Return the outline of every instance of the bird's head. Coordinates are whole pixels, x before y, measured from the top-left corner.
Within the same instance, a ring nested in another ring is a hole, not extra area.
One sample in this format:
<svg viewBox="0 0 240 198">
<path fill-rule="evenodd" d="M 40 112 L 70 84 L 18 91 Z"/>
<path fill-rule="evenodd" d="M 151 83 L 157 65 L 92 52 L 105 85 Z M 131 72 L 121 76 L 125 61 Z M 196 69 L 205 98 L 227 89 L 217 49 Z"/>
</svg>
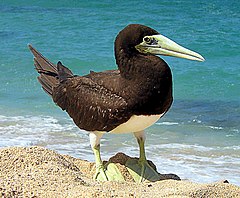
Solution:
<svg viewBox="0 0 240 198">
<path fill-rule="evenodd" d="M 133 53 L 151 54 L 156 55 L 172 56 L 182 58 L 199 61 L 204 61 L 205 59 L 199 54 L 195 52 L 185 48 L 179 45 L 173 41 L 164 36 L 160 34 L 155 30 L 149 27 L 143 25 L 137 24 L 130 24 L 121 31 L 119 33 L 116 39 L 115 44 L 115 51 L 126 50 L 126 52 L 130 54 Z"/>
</svg>

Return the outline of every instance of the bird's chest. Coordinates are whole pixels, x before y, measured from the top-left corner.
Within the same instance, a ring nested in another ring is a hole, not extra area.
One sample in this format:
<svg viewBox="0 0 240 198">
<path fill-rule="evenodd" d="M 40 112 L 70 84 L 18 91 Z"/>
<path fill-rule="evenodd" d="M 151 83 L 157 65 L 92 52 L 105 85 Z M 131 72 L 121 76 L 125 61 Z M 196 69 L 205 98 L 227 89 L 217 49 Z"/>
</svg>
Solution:
<svg viewBox="0 0 240 198">
<path fill-rule="evenodd" d="M 141 83 L 137 84 L 135 88 L 132 89 L 132 92 L 129 100 L 129 104 L 131 104 L 135 115 L 159 115 L 167 111 L 169 108 L 172 102 L 172 84 L 171 79 L 161 79 L 158 81 L 152 82 Z"/>
<path fill-rule="evenodd" d="M 142 115 L 135 115 L 131 116 L 129 120 L 126 122 L 118 126 L 109 133 L 125 133 L 138 132 L 143 130 L 154 124 L 157 120 L 161 118 L 161 117 L 164 113 L 163 114 L 155 115 L 148 115 L 150 116 Z"/>
</svg>

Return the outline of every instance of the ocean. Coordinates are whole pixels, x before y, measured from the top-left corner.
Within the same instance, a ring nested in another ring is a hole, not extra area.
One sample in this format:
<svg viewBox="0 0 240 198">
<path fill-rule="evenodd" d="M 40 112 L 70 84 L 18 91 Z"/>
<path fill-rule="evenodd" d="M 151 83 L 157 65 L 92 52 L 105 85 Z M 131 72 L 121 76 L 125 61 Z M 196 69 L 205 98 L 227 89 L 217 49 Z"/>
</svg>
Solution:
<svg viewBox="0 0 240 198">
<path fill-rule="evenodd" d="M 202 54 L 206 58 L 205 62 L 199 62 L 170 57 L 162 57 L 169 65 L 173 73 L 174 89 L 174 102 L 168 113 L 155 124 L 146 130 L 146 157 L 155 163 L 160 173 L 174 173 L 185 179 L 201 183 L 212 182 L 226 179 L 231 183 L 240 185 L 240 66 L 239 38 L 240 26 L 240 1 L 230 0 L 211 0 L 143 1 L 95 1 L 83 2 L 74 0 L 60 1 L 4 0 L 0 2 L 0 147 L 19 146 L 43 146 L 61 153 L 88 160 L 95 161 L 89 144 L 88 133 L 77 128 L 67 114 L 57 107 L 41 88 L 36 78 L 37 74 L 33 66 L 33 57 L 26 44 L 30 43 L 54 63 L 60 60 L 76 74 L 81 75 L 87 74 L 90 70 L 99 71 L 116 68 L 113 50 L 113 44 L 116 34 L 127 25 L 131 23 L 138 23 L 150 26 L 169 38 L 186 47 Z M 106 160 L 118 152 L 123 152 L 134 157 L 138 157 L 138 145 L 132 134 L 113 135 L 107 134 L 102 138 L 101 145 L 102 158 Z"/>
</svg>

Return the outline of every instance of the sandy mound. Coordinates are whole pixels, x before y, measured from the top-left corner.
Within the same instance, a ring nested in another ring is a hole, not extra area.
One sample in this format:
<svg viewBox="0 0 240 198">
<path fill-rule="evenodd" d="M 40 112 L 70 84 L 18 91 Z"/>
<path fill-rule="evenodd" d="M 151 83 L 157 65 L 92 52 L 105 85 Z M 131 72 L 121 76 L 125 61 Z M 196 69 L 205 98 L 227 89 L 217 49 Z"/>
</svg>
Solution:
<svg viewBox="0 0 240 198">
<path fill-rule="evenodd" d="M 0 196 L 5 197 L 80 197 L 165 197 L 224 197 L 240 197 L 240 187 L 229 184 L 225 181 L 209 184 L 201 184 L 184 181 L 172 180 L 179 178 L 174 174 L 165 175 L 161 175 L 161 179 L 171 178 L 173 179 L 163 180 L 155 182 L 139 184 L 134 183 L 126 168 L 122 165 L 129 157 L 120 153 L 110 159 L 112 162 L 116 163 L 124 176 L 126 182 L 97 182 L 92 180 L 92 176 L 95 170 L 94 164 L 90 162 L 59 154 L 53 151 L 39 147 L 30 147 L 26 148 L 16 147 L 0 149 Z"/>
</svg>

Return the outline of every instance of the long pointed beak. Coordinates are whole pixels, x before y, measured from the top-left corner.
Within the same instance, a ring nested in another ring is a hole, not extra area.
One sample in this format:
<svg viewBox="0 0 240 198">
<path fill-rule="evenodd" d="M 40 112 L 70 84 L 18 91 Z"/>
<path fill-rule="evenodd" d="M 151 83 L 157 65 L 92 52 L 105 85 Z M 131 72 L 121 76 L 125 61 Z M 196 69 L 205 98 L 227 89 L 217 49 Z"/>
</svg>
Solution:
<svg viewBox="0 0 240 198">
<path fill-rule="evenodd" d="M 136 46 L 136 49 L 143 53 L 148 53 L 158 55 L 172 56 L 182 58 L 199 61 L 204 61 L 205 59 L 199 54 L 195 52 L 183 47 L 179 45 L 173 41 L 162 35 L 151 35 L 153 36 L 148 36 L 144 37 L 144 39 L 142 43 Z"/>
</svg>

